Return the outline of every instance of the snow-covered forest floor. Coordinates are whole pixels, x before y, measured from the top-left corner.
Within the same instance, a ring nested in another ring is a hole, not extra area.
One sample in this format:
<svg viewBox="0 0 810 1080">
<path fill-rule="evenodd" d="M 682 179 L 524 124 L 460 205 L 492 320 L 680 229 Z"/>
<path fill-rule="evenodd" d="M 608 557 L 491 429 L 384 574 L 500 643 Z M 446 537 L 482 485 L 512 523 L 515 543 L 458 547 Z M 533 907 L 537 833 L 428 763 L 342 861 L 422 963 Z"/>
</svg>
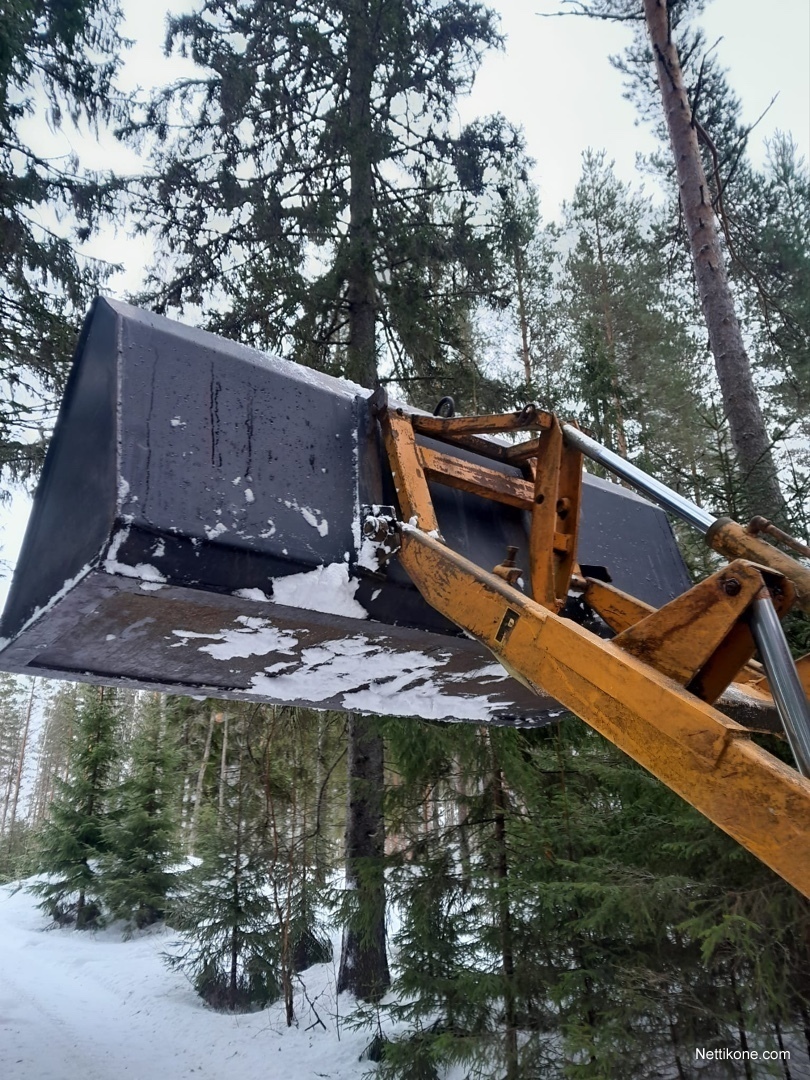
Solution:
<svg viewBox="0 0 810 1080">
<path fill-rule="evenodd" d="M 123 941 L 120 924 L 95 933 L 48 928 L 48 918 L 37 910 L 34 896 L 6 885 L 0 889 L 0 1078 L 11 1080 L 221 1080 L 225 1076 L 238 1080 L 356 1080 L 374 1069 L 359 1057 L 371 1038 L 368 1032 L 350 1030 L 338 1010 L 350 1009 L 351 999 L 335 994 L 337 961 L 312 967 L 301 975 L 307 991 L 297 998 L 298 1026 L 286 1028 L 282 1002 L 258 1013 L 234 1015 L 216 1013 L 202 1003 L 184 976 L 167 969 L 160 955 L 178 935 L 169 929 L 152 930 Z"/>
</svg>

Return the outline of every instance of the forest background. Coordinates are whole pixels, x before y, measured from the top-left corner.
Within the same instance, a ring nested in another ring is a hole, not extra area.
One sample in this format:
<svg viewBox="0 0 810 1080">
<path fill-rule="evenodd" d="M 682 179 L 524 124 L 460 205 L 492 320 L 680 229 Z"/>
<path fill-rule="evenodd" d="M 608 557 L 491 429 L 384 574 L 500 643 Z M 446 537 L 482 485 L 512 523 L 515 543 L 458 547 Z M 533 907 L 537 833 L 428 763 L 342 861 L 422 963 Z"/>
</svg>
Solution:
<svg viewBox="0 0 810 1080">
<path fill-rule="evenodd" d="M 471 5 L 404 4 L 413 17 L 431 12 L 431 34 L 391 36 L 404 51 L 378 76 L 391 93 L 431 99 L 430 125 L 391 136 L 403 114 L 385 113 L 393 154 L 368 194 L 370 215 L 390 225 L 376 248 L 341 250 L 345 223 L 364 208 L 341 198 L 340 148 L 323 141 L 306 83 L 317 63 L 301 63 L 299 84 L 268 77 L 262 42 L 292 41 L 308 57 L 349 12 L 362 30 L 368 4 L 279 5 L 267 34 L 262 5 L 207 4 L 207 19 L 179 18 L 173 39 L 188 55 L 155 65 L 151 106 L 115 91 L 116 30 L 110 7 L 78 4 L 62 27 L 48 5 L 20 4 L 21 36 L 29 22 L 36 47 L 6 69 L 3 101 L 5 242 L 11 270 L 3 280 L 3 464 L 6 483 L 31 483 L 40 464 L 75 329 L 91 293 L 106 281 L 158 309 L 370 383 L 378 373 L 414 403 L 432 406 L 448 390 L 468 412 L 510 407 L 533 400 L 577 418 L 601 439 L 712 510 L 742 517 L 751 506 L 707 344 L 648 63 L 626 17 L 640 9 L 630 1 L 580 5 L 621 22 L 570 17 L 577 43 L 570 62 L 537 62 L 533 41 L 550 44 L 565 20 L 536 18 L 522 38 L 541 91 L 521 75 L 518 90 L 535 108 L 479 123 L 509 77 L 513 46 L 478 98 L 459 98 L 498 32 L 487 13 Z M 357 1022 L 369 1025 L 370 1057 L 390 1077 L 436 1077 L 455 1064 L 480 1076 L 692 1076 L 694 1045 L 790 1047 L 796 1061 L 810 1060 L 810 940 L 805 902 L 573 718 L 534 733 L 354 718 L 61 687 L 46 689 L 4 677 L 0 772 L 4 875 L 39 871 L 43 907 L 55 920 L 87 928 L 117 917 L 136 931 L 164 917 L 186 935 L 174 961 L 215 1008 L 257 1007 L 280 997 L 293 1024 L 302 971 L 328 954 L 328 919 L 345 926 L 340 982 L 358 997 Z M 810 210 L 805 118 L 761 139 L 774 81 L 750 115 L 738 98 L 772 36 L 780 41 L 780 74 L 807 79 L 807 49 L 791 65 L 783 51 L 807 30 L 807 6 L 786 4 L 788 31 L 759 33 L 740 83 L 724 73 L 723 45 L 699 26 L 724 4 L 671 3 L 721 225 L 733 288 L 784 501 L 777 513 L 800 536 L 809 534 Z M 591 117 L 625 85 L 631 95 L 623 119 L 600 120 L 600 128 L 630 130 L 647 157 L 637 161 L 593 138 L 573 171 L 554 124 L 572 99 Z M 283 176 L 272 159 L 263 178 L 244 163 L 264 158 L 238 132 L 262 80 L 268 96 L 259 108 L 285 117 L 285 129 L 262 133 L 286 146 Z M 163 93 L 165 82 L 197 76 L 192 56 L 216 77 L 204 85 Z M 621 57 L 609 96 L 592 77 L 610 51 Z M 377 756 L 385 789 L 357 771 L 358 748 Z M 100 151 L 71 125 L 71 112 L 101 125 Z M 357 65 L 348 64 L 346 124 L 351 137 L 362 128 L 351 103 Z M 44 160 L 49 139 L 67 140 L 77 159 Z M 261 80 L 242 79 L 250 30 L 256 33 L 254 60 Z M 103 262 L 115 227 L 116 261 L 127 251 L 127 278 Z M 357 341 L 370 331 L 376 373 L 364 368 Z M 374 842 L 363 852 L 351 838 L 371 819 Z M 336 888 L 347 835 L 350 890 Z M 385 901 L 398 912 L 397 931 L 385 942 Z M 105 173 L 117 146 L 129 146 L 117 177 Z M 373 290 L 356 268 L 380 256 Z M 808 650 L 806 625 L 792 626 L 796 649 Z M 123 239 L 135 221 L 143 231 L 128 250 Z M 728 1075 L 753 1075 L 750 1065 L 727 1064 Z M 545 141 L 532 142 L 533 126 L 547 119 Z M 688 544 L 684 551 L 697 573 L 705 564 Z M 340 320 L 366 307 L 371 322 Z M 300 196 L 272 201 L 294 181 Z M 781 1061 L 775 1075 L 801 1075 Z"/>
</svg>

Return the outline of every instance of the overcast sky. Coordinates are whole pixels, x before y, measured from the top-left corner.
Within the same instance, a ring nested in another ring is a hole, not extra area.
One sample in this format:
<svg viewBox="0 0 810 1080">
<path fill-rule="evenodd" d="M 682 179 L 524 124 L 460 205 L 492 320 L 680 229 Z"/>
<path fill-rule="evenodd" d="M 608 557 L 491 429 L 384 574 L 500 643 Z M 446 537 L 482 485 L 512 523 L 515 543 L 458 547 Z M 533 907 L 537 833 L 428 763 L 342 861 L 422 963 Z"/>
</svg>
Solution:
<svg viewBox="0 0 810 1080">
<path fill-rule="evenodd" d="M 506 49 L 486 57 L 473 94 L 460 108 L 462 119 L 497 111 L 524 128 L 529 152 L 537 162 L 534 177 L 539 188 L 544 216 L 556 218 L 563 200 L 570 197 L 580 172 L 582 152 L 588 148 L 606 149 L 621 179 L 640 184 L 636 155 L 653 149 L 652 132 L 638 125 L 633 107 L 623 99 L 621 75 L 610 65 L 609 56 L 621 52 L 632 37 L 628 27 L 575 17 L 544 18 L 539 15 L 561 9 L 556 0 L 497 0 L 492 4 L 501 14 Z M 766 140 L 778 130 L 791 132 L 804 155 L 810 150 L 810 0 L 712 0 L 701 20 L 710 44 L 722 37 L 716 51 L 743 103 L 745 120 L 753 123 L 776 94 L 778 98 L 752 136 L 750 153 L 757 164 L 764 159 Z M 121 81 L 126 89 L 161 84 L 188 70 L 179 59 L 162 56 L 167 0 L 124 0 L 125 34 L 133 40 Z M 118 294 L 137 287 L 149 250 L 145 243 L 109 234 L 92 241 L 93 253 L 125 264 L 125 273 L 110 283 Z M 132 169 L 138 165 L 134 154 L 117 146 L 109 135 L 96 143 L 59 133 L 59 150 L 77 149 L 90 167 Z M 15 560 L 27 516 L 27 500 L 18 497 L 11 506 L 0 509 L 3 537 L 0 557 L 9 562 Z M 4 598 L 7 580 L 1 580 L 0 601 Z"/>
</svg>

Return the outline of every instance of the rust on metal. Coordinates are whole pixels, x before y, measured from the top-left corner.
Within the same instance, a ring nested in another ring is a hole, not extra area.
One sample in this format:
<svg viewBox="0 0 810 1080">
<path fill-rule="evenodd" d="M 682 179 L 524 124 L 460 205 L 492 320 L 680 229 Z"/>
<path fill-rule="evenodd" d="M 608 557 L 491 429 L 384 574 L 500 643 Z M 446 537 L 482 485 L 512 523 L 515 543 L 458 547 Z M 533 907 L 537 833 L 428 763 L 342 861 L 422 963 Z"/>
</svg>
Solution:
<svg viewBox="0 0 810 1080">
<path fill-rule="evenodd" d="M 763 516 L 754 516 L 746 527 L 746 532 L 753 536 L 763 532 L 773 537 L 774 539 L 805 557 L 810 558 L 810 546 L 789 535 Z"/>
<path fill-rule="evenodd" d="M 411 419 L 404 411 L 385 408 L 379 410 L 379 418 L 391 466 L 399 507 L 405 521 L 417 521 L 420 528 L 428 532 L 438 532 L 438 524 L 417 448 Z"/>
<path fill-rule="evenodd" d="M 399 561 L 430 605 L 492 651 L 509 673 L 539 693 L 548 692 L 653 773 L 800 890 L 810 897 L 810 859 L 795 857 L 810 846 L 810 781 L 751 742 L 748 730 L 710 705 L 742 670 L 750 683 L 751 697 L 765 698 L 761 672 L 746 665 L 755 651 L 745 612 L 766 588 L 782 617 L 799 590 L 778 573 L 742 557 L 658 610 L 608 585 L 575 574 L 582 468 L 582 455 L 565 447 L 559 420 L 552 416 L 541 437 L 513 448 L 512 463 L 523 466 L 525 481 L 416 445 L 416 433 L 458 445 L 462 439 L 526 426 L 527 412 L 493 420 L 492 416 L 450 419 L 380 415 L 392 468 L 396 475 L 402 515 L 420 525 L 403 524 Z M 428 479 L 524 508 L 530 492 L 531 523 L 529 560 L 532 600 L 512 586 L 517 577 L 514 548 L 490 574 L 434 538 L 424 522 L 435 522 Z M 583 598 L 619 634 L 613 642 L 605 641 L 557 614 L 572 582 Z"/>
<path fill-rule="evenodd" d="M 741 560 L 736 560 L 687 592 L 618 635 L 613 642 L 668 675 L 706 701 L 715 701 L 734 679 L 737 673 L 754 654 L 755 647 L 752 635 L 741 617 L 765 585 L 763 569 Z"/>
<path fill-rule="evenodd" d="M 522 571 L 516 564 L 515 560 L 518 550 L 516 546 L 509 546 L 507 550 L 507 554 L 504 560 L 493 568 L 493 573 L 501 578 L 511 585 L 515 585 L 521 577 Z"/>
<path fill-rule="evenodd" d="M 763 686 L 764 669 L 760 663 L 750 659 L 735 674 L 728 693 L 713 696 L 714 703 L 726 715 L 730 716 L 749 730 L 761 731 L 781 735 L 783 729 L 766 682 Z M 591 578 L 574 577 L 573 581 L 582 599 L 617 634 L 627 630 L 658 610 L 610 584 Z M 810 685 L 810 667 L 807 672 Z"/>
<path fill-rule="evenodd" d="M 796 592 L 795 605 L 810 615 L 810 569 L 765 541 L 748 533 L 741 525 L 727 517 L 720 517 L 709 529 L 706 534 L 706 541 L 712 549 L 730 559 L 741 558 L 769 567 L 792 582 Z"/>
<path fill-rule="evenodd" d="M 463 416 L 446 419 L 440 417 L 417 414 L 413 416 L 414 429 L 420 434 L 430 437 L 455 440 L 456 436 L 464 436 L 501 433 L 523 430 L 544 430 L 550 428 L 554 422 L 553 414 L 539 410 L 536 406 L 530 405 L 519 411 L 503 414 Z"/>
<path fill-rule="evenodd" d="M 532 485 L 518 476 L 511 476 L 479 464 L 438 452 L 428 447 L 418 446 L 417 453 L 425 474 L 429 480 L 462 490 L 524 510 L 530 510 L 533 502 Z"/>
<path fill-rule="evenodd" d="M 796 660 L 795 662 L 800 681 L 806 695 L 810 698 L 810 652 Z M 770 694 L 769 682 L 767 677 L 762 671 L 758 678 L 752 679 L 753 687 Z"/>
<path fill-rule="evenodd" d="M 541 438 L 535 438 L 514 445 L 506 449 L 505 459 L 508 463 L 518 465 L 522 464 L 536 457 L 540 451 Z"/>
<path fill-rule="evenodd" d="M 533 474 L 534 486 L 530 538 L 530 557 L 532 594 L 536 601 L 556 613 L 564 606 L 574 565 L 581 493 L 582 455 L 564 444 L 561 426 L 555 417 L 552 425 L 539 441 L 537 457 L 527 465 Z"/>
<path fill-rule="evenodd" d="M 625 631 L 656 611 L 654 607 L 641 601 L 610 584 L 590 578 L 582 579 L 582 599 L 590 607 L 617 633 Z"/>
</svg>

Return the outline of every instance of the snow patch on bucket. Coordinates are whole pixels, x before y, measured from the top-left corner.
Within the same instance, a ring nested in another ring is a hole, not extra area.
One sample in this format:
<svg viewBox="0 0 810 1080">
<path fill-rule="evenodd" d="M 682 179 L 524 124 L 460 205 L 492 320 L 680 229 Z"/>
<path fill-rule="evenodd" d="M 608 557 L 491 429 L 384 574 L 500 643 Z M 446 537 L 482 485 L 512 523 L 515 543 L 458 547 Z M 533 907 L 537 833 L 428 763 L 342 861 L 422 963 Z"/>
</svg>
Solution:
<svg viewBox="0 0 810 1080">
<path fill-rule="evenodd" d="M 310 571 L 273 579 L 273 598 L 277 603 L 291 607 L 344 616 L 355 619 L 368 619 L 368 612 L 354 597 L 359 584 L 358 580 L 350 578 L 348 565 L 344 562 L 327 564 Z"/>
<path fill-rule="evenodd" d="M 236 620 L 240 626 L 213 633 L 204 633 L 187 630 L 173 630 L 172 634 L 182 639 L 169 647 L 175 648 L 187 646 L 194 639 L 207 639 L 209 643 L 198 647 L 200 651 L 208 654 L 216 659 L 225 660 L 274 653 L 289 653 L 299 644 L 296 637 L 271 625 L 265 620 L 240 615 Z"/>
</svg>

